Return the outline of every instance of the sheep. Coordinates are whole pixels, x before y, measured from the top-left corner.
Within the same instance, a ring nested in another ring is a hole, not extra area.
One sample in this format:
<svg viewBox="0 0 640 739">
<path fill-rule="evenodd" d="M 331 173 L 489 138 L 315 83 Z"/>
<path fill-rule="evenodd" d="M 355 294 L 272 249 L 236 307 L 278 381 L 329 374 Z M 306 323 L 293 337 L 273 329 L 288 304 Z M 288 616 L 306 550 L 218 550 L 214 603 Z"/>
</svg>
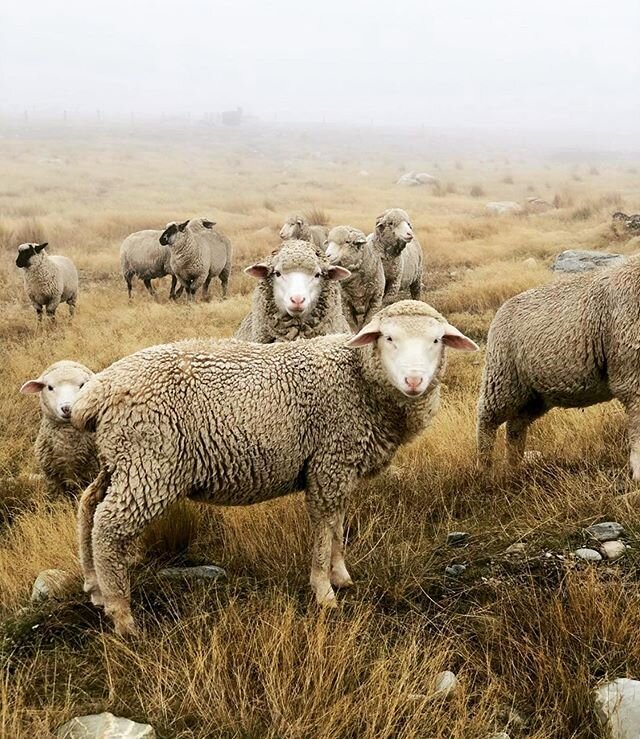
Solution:
<svg viewBox="0 0 640 739">
<path fill-rule="evenodd" d="M 422 249 L 413 231 L 408 214 L 403 209 L 393 208 L 385 211 L 376 219 L 375 230 L 368 238 L 381 258 L 385 276 L 385 286 L 383 300 L 383 306 L 398 300 L 408 291 L 412 299 L 420 300 L 422 288 Z"/>
<path fill-rule="evenodd" d="M 529 425 L 553 407 L 584 407 L 616 398 L 626 407 L 631 451 L 630 461 L 634 479 L 640 480 L 640 358 L 637 347 L 637 328 L 640 317 L 640 259 L 634 257 L 622 265 L 588 273 L 533 288 L 510 299 L 498 310 L 489 330 L 485 365 L 478 404 L 477 433 L 478 460 L 481 466 L 490 467 L 497 428 L 506 421 L 507 465 L 515 468 L 522 460 Z"/>
<path fill-rule="evenodd" d="M 353 584 L 343 559 L 343 520 L 349 495 L 358 481 L 387 467 L 396 450 L 424 429 L 438 410 L 445 346 L 470 351 L 478 347 L 425 302 L 401 301 L 382 310 L 356 335 L 332 335 L 306 341 L 263 345 L 231 340 L 192 340 L 152 347 L 123 358 L 95 376 L 81 391 L 72 411 L 73 426 L 85 432 L 95 430 L 101 468 L 98 476 L 82 495 L 78 510 L 79 550 L 85 588 L 95 605 L 103 605 L 120 636 L 135 632 L 125 558 L 127 545 L 175 501 L 189 498 L 220 505 L 248 505 L 304 490 L 314 539 L 310 583 L 320 606 L 336 606 L 334 588 Z"/>
<path fill-rule="evenodd" d="M 67 359 L 48 366 L 37 379 L 26 381 L 19 390 L 23 394 L 40 394 L 41 422 L 35 445 L 35 455 L 48 488 L 53 492 L 67 493 L 85 487 L 98 474 L 97 452 L 93 435 L 83 433 L 74 428 L 70 422 L 72 408 L 79 391 L 94 373 L 82 364 Z"/>
<path fill-rule="evenodd" d="M 342 267 L 329 264 L 325 255 L 309 242 L 297 240 L 286 241 L 266 260 L 248 267 L 245 272 L 261 281 L 254 290 L 251 312 L 244 318 L 234 338 L 261 343 L 268 343 L 311 338 L 332 333 L 349 332 L 350 328 L 343 314 L 340 290 L 336 282 L 350 276 L 350 272 Z"/>
<path fill-rule="evenodd" d="M 326 244 L 326 254 L 331 264 L 342 266 L 350 271 L 351 276 L 340 283 L 343 311 L 351 329 L 356 332 L 365 325 L 382 306 L 385 283 L 384 271 L 379 253 L 375 250 L 363 232 L 350 226 L 339 226 L 330 230 Z"/>
<path fill-rule="evenodd" d="M 177 278 L 172 274 L 170 265 L 171 251 L 169 246 L 160 243 L 160 238 L 163 232 L 158 230 L 143 230 L 129 235 L 123 242 L 120 249 L 120 262 L 122 275 L 127 285 L 129 299 L 132 299 L 132 285 L 133 277 L 136 276 L 143 281 L 146 288 L 150 295 L 156 295 L 151 280 L 170 275 L 172 279 L 170 293 L 170 298 L 176 298 Z"/>
<path fill-rule="evenodd" d="M 39 244 L 33 243 L 26 243 L 19 246 L 16 261 L 16 266 L 24 270 L 24 289 L 37 314 L 38 321 L 42 321 L 43 309 L 51 320 L 55 322 L 55 314 L 59 304 L 64 301 L 68 304 L 70 316 L 74 317 L 78 294 L 78 273 L 72 261 L 67 257 L 56 255 L 49 256 L 45 251 L 48 242 Z"/>
<path fill-rule="evenodd" d="M 285 221 L 279 233 L 280 237 L 283 241 L 290 240 L 302 240 L 310 242 L 314 244 L 319 248 L 323 248 L 325 242 L 327 238 L 329 230 L 327 227 L 319 225 L 310 225 L 305 217 L 298 215 L 290 215 Z"/>
<path fill-rule="evenodd" d="M 170 246 L 170 269 L 187 293 L 187 299 L 193 302 L 197 290 L 202 287 L 202 299 L 209 300 L 209 285 L 212 278 L 216 276 L 220 278 L 223 300 L 227 294 L 227 287 L 231 269 L 232 251 L 231 243 L 227 237 L 214 229 L 215 222 L 202 218 L 197 218 L 178 223 L 170 223 L 160 237 L 160 244 Z"/>
</svg>

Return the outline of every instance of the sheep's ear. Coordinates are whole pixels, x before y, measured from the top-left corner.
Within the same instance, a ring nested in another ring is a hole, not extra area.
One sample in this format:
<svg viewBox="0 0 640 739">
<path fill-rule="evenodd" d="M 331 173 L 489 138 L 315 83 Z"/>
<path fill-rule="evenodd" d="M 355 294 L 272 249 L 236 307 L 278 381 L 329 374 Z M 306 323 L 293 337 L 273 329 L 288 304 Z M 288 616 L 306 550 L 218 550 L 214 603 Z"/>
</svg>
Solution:
<svg viewBox="0 0 640 739">
<path fill-rule="evenodd" d="M 380 325 L 380 320 L 375 316 L 371 321 L 360 330 L 352 339 L 347 342 L 346 346 L 352 348 L 359 348 L 375 342 L 381 336 Z"/>
<path fill-rule="evenodd" d="M 380 215 L 376 220 L 375 226 L 377 231 L 381 231 L 384 230 L 385 224 L 384 215 Z"/>
<path fill-rule="evenodd" d="M 25 382 L 20 389 L 20 393 L 27 394 L 35 394 L 40 393 L 45 386 L 45 384 L 39 380 L 30 380 Z"/>
<path fill-rule="evenodd" d="M 245 273 L 257 279 L 262 280 L 266 279 L 269 275 L 271 271 L 270 267 L 268 265 L 261 263 L 257 263 L 250 266 L 245 269 Z"/>
<path fill-rule="evenodd" d="M 354 239 L 352 243 L 357 246 L 363 246 L 367 243 L 367 239 L 363 236 L 359 236 Z"/>
<path fill-rule="evenodd" d="M 302 226 L 303 224 L 303 219 L 300 217 L 299 216 L 296 220 L 297 225 Z"/>
<path fill-rule="evenodd" d="M 184 222 L 179 224 L 178 225 L 178 229 L 180 232 L 184 232 L 185 229 L 189 223 L 189 219 Z"/>
<path fill-rule="evenodd" d="M 48 246 L 48 242 L 45 242 L 40 244 L 36 244 L 34 247 L 35 252 L 38 253 L 40 252 Z"/>
<path fill-rule="evenodd" d="M 451 348 L 464 351 L 478 351 L 479 349 L 478 345 L 459 331 L 459 330 L 450 324 L 446 323 L 445 332 L 442 339 L 443 344 Z"/>
<path fill-rule="evenodd" d="M 202 224 L 204 227 L 208 229 L 212 229 L 216 224 L 217 223 L 209 220 L 203 219 Z"/>
<path fill-rule="evenodd" d="M 351 272 L 347 269 L 343 267 L 335 265 L 327 268 L 326 273 L 328 279 L 333 281 L 337 281 L 346 279 L 351 276 Z"/>
</svg>

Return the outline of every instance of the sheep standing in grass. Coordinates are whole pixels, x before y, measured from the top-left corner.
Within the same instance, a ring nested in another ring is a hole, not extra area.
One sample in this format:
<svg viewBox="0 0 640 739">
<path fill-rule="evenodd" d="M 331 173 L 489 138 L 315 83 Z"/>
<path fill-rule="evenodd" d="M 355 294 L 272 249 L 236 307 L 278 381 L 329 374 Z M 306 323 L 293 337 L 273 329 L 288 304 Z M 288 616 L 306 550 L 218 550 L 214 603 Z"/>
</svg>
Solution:
<svg viewBox="0 0 640 739">
<path fill-rule="evenodd" d="M 319 605 L 336 606 L 334 588 L 353 584 L 343 559 L 343 520 L 349 496 L 357 482 L 386 468 L 397 449 L 422 431 L 438 410 L 445 346 L 471 351 L 478 348 L 431 307 L 419 301 L 402 301 L 382 310 L 356 335 L 325 336 L 308 341 L 263 345 L 226 340 L 190 341 L 152 347 L 122 359 L 94 377 L 82 391 L 73 408 L 73 424 L 82 431 L 95 430 L 101 468 L 99 475 L 82 496 L 78 512 L 80 555 L 86 588 L 95 604 L 102 604 L 121 635 L 134 631 L 126 566 L 126 546 L 173 503 L 185 497 L 220 505 L 247 505 L 304 490 L 314 538 L 310 581 Z"/>
<path fill-rule="evenodd" d="M 280 237 L 283 241 L 290 240 L 301 240 L 310 242 L 314 244 L 322 249 L 327 238 L 329 230 L 327 227 L 319 225 L 310 225 L 305 217 L 298 215 L 291 215 L 285 221 L 280 231 Z"/>
<path fill-rule="evenodd" d="M 634 479 L 640 480 L 640 353 L 638 349 L 640 318 L 640 258 L 635 258 L 622 265 L 543 285 L 524 292 L 508 300 L 498 311 L 489 330 L 484 371 L 478 407 L 478 451 L 481 464 L 490 465 L 498 426 L 506 422 L 507 463 L 515 467 L 522 459 L 529 425 L 553 407 L 584 407 L 616 398 L 626 407 L 631 450 L 630 461 Z"/>
<path fill-rule="evenodd" d="M 349 277 L 350 273 L 342 267 L 329 264 L 325 255 L 307 241 L 285 241 L 268 259 L 247 268 L 245 272 L 260 280 L 253 295 L 251 312 L 245 317 L 234 338 L 261 343 L 306 339 L 333 333 L 349 332 L 349 326 L 343 314 L 340 290 L 337 281 Z"/>
<path fill-rule="evenodd" d="M 68 305 L 71 318 L 75 312 L 78 293 L 78 273 L 72 261 L 67 257 L 55 255 L 49 257 L 44 249 L 49 245 L 45 242 L 41 244 L 27 243 L 19 246 L 16 262 L 16 266 L 24 270 L 24 285 L 26 293 L 37 314 L 38 320 L 42 319 L 43 310 L 46 310 L 47 316 L 54 322 L 56 311 L 60 303 L 65 301 Z"/>
<path fill-rule="evenodd" d="M 160 244 L 170 246 L 170 269 L 187 293 L 187 299 L 193 302 L 197 290 L 202 287 L 202 298 L 208 301 L 210 280 L 214 277 L 218 277 L 221 283 L 223 299 L 226 295 L 231 268 L 232 252 L 231 243 L 227 237 L 214 229 L 215 222 L 202 218 L 188 220 L 180 224 L 170 223 L 160 237 Z"/>
<path fill-rule="evenodd" d="M 83 365 L 73 361 L 63 360 L 51 365 L 36 379 L 25 382 L 19 392 L 27 394 L 39 394 L 42 418 L 35 444 L 35 455 L 48 486 L 52 491 L 63 492 L 78 491 L 94 479 L 98 471 L 97 452 L 93 435 L 83 433 L 74 428 L 70 422 L 72 408 L 79 391 L 94 373 Z"/>
<path fill-rule="evenodd" d="M 130 234 L 123 242 L 120 249 L 120 262 L 122 275 L 127 285 L 129 299 L 132 299 L 132 283 L 135 275 L 142 280 L 150 295 L 155 295 L 155 290 L 152 284 L 151 280 L 171 275 L 172 279 L 170 294 L 172 300 L 176 295 L 175 290 L 177 283 L 177 278 L 171 273 L 171 250 L 169 246 L 159 242 L 163 232 L 158 230 L 144 230 Z"/>
<path fill-rule="evenodd" d="M 422 249 L 413 231 L 408 214 L 402 209 L 394 208 L 387 210 L 376 219 L 375 230 L 369 237 L 372 245 L 381 258 L 385 276 L 385 285 L 383 304 L 387 305 L 399 299 L 408 293 L 412 299 L 420 300 L 422 288 Z"/>
<path fill-rule="evenodd" d="M 356 332 L 372 319 L 373 315 L 381 308 L 385 284 L 384 270 L 380 256 L 363 232 L 350 226 L 339 226 L 330 230 L 326 244 L 326 254 L 331 264 L 338 265 L 348 269 L 351 275 L 340 283 L 344 314 L 352 330 Z"/>
</svg>

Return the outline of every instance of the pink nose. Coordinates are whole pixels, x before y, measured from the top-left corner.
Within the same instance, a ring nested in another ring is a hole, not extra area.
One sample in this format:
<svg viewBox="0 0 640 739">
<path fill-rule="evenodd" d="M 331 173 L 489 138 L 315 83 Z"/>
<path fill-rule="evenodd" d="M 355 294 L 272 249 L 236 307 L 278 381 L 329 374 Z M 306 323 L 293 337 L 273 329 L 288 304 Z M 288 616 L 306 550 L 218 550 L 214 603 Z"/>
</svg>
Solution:
<svg viewBox="0 0 640 739">
<path fill-rule="evenodd" d="M 305 297 L 300 295 L 291 295 L 290 300 L 291 304 L 296 307 L 302 307 L 305 301 Z"/>
<path fill-rule="evenodd" d="M 405 237 L 406 240 L 409 241 L 410 241 L 414 238 L 413 233 L 407 233 Z"/>
<path fill-rule="evenodd" d="M 408 376 L 404 378 L 406 384 L 409 389 L 414 390 L 418 389 L 421 384 L 423 379 L 422 376 Z"/>
</svg>

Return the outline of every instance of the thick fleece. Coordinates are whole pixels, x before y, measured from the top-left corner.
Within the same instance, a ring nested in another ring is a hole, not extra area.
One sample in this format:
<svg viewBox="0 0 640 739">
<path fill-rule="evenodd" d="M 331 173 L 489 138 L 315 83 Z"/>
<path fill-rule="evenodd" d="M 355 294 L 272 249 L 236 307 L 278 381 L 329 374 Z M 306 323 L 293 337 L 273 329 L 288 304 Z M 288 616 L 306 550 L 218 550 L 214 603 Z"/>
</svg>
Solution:
<svg viewBox="0 0 640 739">
<path fill-rule="evenodd" d="M 28 243 L 19 246 L 16 265 L 24 270 L 24 289 L 40 321 L 45 310 L 48 317 L 55 321 L 55 312 L 61 302 L 66 302 L 69 307 L 70 316 L 74 316 L 78 294 L 78 273 L 72 261 L 67 257 L 55 255 L 50 257 L 45 250 L 47 243 L 40 244 Z"/>
<path fill-rule="evenodd" d="M 144 230 L 130 234 L 123 242 L 120 249 L 120 264 L 123 277 L 127 285 L 129 298 L 132 298 L 132 284 L 135 276 L 142 280 L 147 290 L 152 295 L 156 294 L 151 280 L 162 278 L 168 275 L 172 276 L 170 297 L 174 298 L 177 280 L 170 270 L 171 250 L 169 246 L 161 244 L 159 240 L 163 232 L 159 230 Z"/>
<path fill-rule="evenodd" d="M 280 238 L 284 240 L 301 240 L 310 242 L 319 248 L 323 248 L 329 232 L 328 227 L 317 225 L 311 226 L 303 215 L 291 215 L 285 221 L 280 231 Z"/>
</svg>

